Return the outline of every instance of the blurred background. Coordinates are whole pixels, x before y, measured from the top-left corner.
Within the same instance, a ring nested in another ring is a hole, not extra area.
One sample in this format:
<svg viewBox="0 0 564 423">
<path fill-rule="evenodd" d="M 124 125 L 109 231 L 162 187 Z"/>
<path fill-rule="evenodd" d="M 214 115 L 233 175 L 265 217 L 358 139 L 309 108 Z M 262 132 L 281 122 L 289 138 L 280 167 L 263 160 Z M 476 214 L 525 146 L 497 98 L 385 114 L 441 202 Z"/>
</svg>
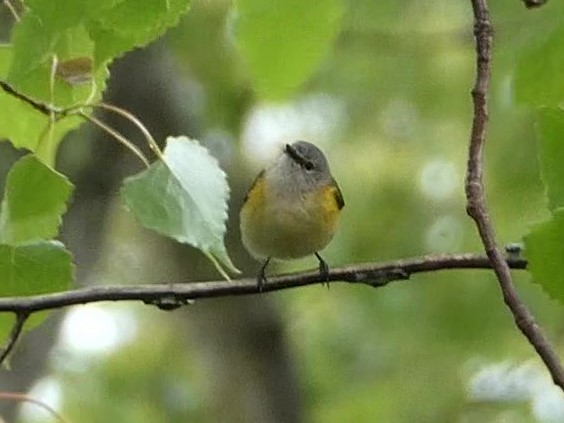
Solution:
<svg viewBox="0 0 564 423">
<path fill-rule="evenodd" d="M 490 271 L 450 271 L 423 275 L 380 289 L 334 283 L 329 290 L 316 286 L 248 297 L 205 300 L 170 313 L 140 304 L 91 304 L 52 314 L 46 323 L 26 335 L 12 359 L 11 370 L 0 372 L 0 391 L 26 391 L 57 409 L 71 422 L 175 423 L 186 422 L 564 422 L 564 397 L 514 324 Z M 475 60 L 470 2 L 417 0 L 344 1 L 340 32 L 314 73 L 291 98 L 277 102 L 261 101 L 233 40 L 234 9 L 228 0 L 193 0 L 190 12 L 164 39 L 115 61 L 105 100 L 134 112 L 158 139 L 182 133 L 201 140 L 224 167 L 232 189 L 227 244 L 236 265 L 253 277 L 259 265 L 246 254 L 239 239 L 238 211 L 255 174 L 279 153 L 282 144 L 300 139 L 312 141 L 324 149 L 347 202 L 338 234 L 323 254 L 330 266 L 389 260 L 434 253 L 481 251 L 481 245 L 471 220 L 466 216 L 463 184 L 472 110 L 470 92 L 473 83 Z M 192 248 L 176 244 L 141 228 L 119 203 L 120 181 L 140 168 L 134 157 L 98 130 L 85 126 L 66 137 L 57 165 L 76 185 L 73 203 L 65 219 L 62 238 L 76 256 L 78 286 L 219 279 L 210 263 Z M 527 11 L 518 0 L 490 1 L 495 40 L 486 162 L 487 198 L 500 244 L 520 241 L 530 225 L 547 216 L 537 162 L 532 111 L 515 103 L 512 88 L 516 62 L 532 39 L 562 23 L 563 3 L 553 0 L 539 10 Z M 564 358 L 564 309 L 550 300 L 525 272 L 514 272 L 516 287 Z M 0 413 L 6 422 L 35 423 L 55 421 L 36 407 L 3 402 Z M 19 154 L 5 142 L 0 143 L 0 182 Z M 271 272 L 297 271 L 316 267 L 316 258 L 272 266 Z M 143 145 L 140 134 L 109 115 L 102 118 Z M 7 41 L 11 17 L 0 7 L 0 36 Z"/>
</svg>

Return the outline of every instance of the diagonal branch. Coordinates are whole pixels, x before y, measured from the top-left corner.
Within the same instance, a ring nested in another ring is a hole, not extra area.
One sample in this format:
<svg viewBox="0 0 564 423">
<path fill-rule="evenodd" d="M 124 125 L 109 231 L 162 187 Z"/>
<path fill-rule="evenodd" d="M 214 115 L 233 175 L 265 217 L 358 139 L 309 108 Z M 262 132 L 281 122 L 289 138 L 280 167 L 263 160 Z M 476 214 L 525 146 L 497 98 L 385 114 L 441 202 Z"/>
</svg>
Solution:
<svg viewBox="0 0 564 423">
<path fill-rule="evenodd" d="M 0 366 L 2 365 L 13 349 L 23 329 L 25 323 L 29 317 L 29 313 L 24 311 L 16 312 L 15 321 L 13 325 L 7 340 L 6 345 L 0 352 Z"/>
<path fill-rule="evenodd" d="M 141 301 L 169 311 L 189 303 L 196 299 L 224 296 L 232 296 L 258 294 L 258 289 L 255 277 L 237 280 L 166 284 L 154 284 L 119 286 L 99 286 L 57 293 L 22 297 L 0 298 L 0 312 L 10 312 L 29 314 L 43 310 L 55 309 L 80 304 L 104 301 Z M 453 269 L 491 269 L 491 264 L 486 256 L 477 254 L 452 254 L 448 255 L 433 255 L 381 263 L 372 263 L 332 269 L 329 273 L 328 281 L 343 281 L 351 283 L 361 283 L 377 288 L 382 287 L 393 281 L 409 279 L 412 274 Z M 317 271 L 270 277 L 263 291 L 274 291 L 328 282 Z M 515 269 L 525 269 L 527 264 L 523 258 L 507 258 L 508 265 Z"/>
<path fill-rule="evenodd" d="M 31 97 L 16 90 L 13 86 L 6 82 L 0 79 L 0 86 L 5 92 L 26 103 L 38 111 L 48 116 L 52 113 L 60 113 L 60 110 L 41 101 L 36 100 Z"/>
<path fill-rule="evenodd" d="M 492 32 L 486 0 L 471 0 L 474 13 L 474 32 L 476 40 L 477 68 L 475 85 L 472 91 L 474 109 L 466 181 L 467 211 L 469 215 L 475 222 L 486 252 L 498 279 L 504 300 L 514 317 L 515 323 L 538 353 L 548 369 L 555 384 L 564 390 L 564 370 L 555 352 L 531 313 L 519 297 L 512 281 L 509 267 L 496 244 L 495 237 L 495 232 L 485 205 L 483 181 L 483 154 L 488 116 L 488 109 L 486 99 L 489 87 Z"/>
</svg>

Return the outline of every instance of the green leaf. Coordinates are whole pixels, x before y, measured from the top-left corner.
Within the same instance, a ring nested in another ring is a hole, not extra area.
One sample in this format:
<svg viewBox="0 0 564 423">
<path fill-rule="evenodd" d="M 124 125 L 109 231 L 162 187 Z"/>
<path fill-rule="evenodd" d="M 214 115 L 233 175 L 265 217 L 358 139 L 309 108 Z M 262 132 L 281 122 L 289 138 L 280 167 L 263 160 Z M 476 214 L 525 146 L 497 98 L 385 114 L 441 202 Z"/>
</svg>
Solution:
<svg viewBox="0 0 564 423">
<path fill-rule="evenodd" d="M 44 240 L 55 236 L 61 223 L 61 217 L 66 209 L 66 203 L 72 190 L 72 184 L 63 176 L 45 165 L 32 155 L 27 155 L 14 164 L 8 174 L 5 187 L 5 193 L 0 210 L 0 297 L 36 295 L 67 290 L 73 279 L 73 268 L 71 255 L 60 242 L 53 240 Z M 0 336 L 6 336 L 14 320 L 8 314 L 0 314 Z M 47 314 L 41 313 L 33 315 L 26 325 L 27 330 L 44 320 Z"/>
<path fill-rule="evenodd" d="M 537 136 L 539 148 L 539 158 L 543 183 L 545 186 L 549 202 L 549 208 L 552 210 L 564 206 L 564 111 L 559 108 L 543 108 L 538 111 L 536 118 L 536 122 Z"/>
<path fill-rule="evenodd" d="M 219 260 L 230 272 L 238 273 L 227 253 L 223 240 L 226 229 L 227 203 L 229 192 L 226 176 L 214 158 L 197 141 L 182 137 L 168 137 L 162 160 L 152 164 L 150 168 L 137 175 L 126 179 L 122 188 L 122 194 L 126 205 L 143 226 L 200 249 L 211 259 L 221 272 L 215 259 Z"/>
<path fill-rule="evenodd" d="M 145 0 L 141 4 L 136 0 L 125 0 L 118 3 L 112 8 L 106 10 L 104 14 L 88 22 L 88 27 L 91 35 L 96 44 L 96 51 L 95 55 L 96 63 L 103 63 L 137 47 L 143 46 L 162 35 L 166 29 L 177 24 L 181 16 L 188 11 L 190 0 Z"/>
<path fill-rule="evenodd" d="M 15 244 L 47 239 L 55 237 L 61 222 L 62 215 L 66 210 L 66 204 L 72 191 L 72 184 L 62 175 L 42 163 L 32 155 L 27 155 L 14 164 L 7 176 L 4 198 L 0 210 L 0 243 L 9 244 Z"/>
<path fill-rule="evenodd" d="M 51 103 L 58 107 L 62 108 L 100 99 L 108 74 L 105 66 L 94 67 L 89 73 L 95 82 L 81 85 L 72 85 L 59 77 L 55 78 L 52 91 L 50 79 L 53 58 L 56 56 L 59 62 L 81 58 L 93 61 L 94 46 L 83 24 L 55 32 L 47 31 L 40 17 L 30 11 L 25 14 L 14 30 L 12 36 L 12 48 L 2 54 L 3 69 L 0 77 L 7 80 L 16 90 L 27 95 L 35 100 Z M 78 126 L 83 120 L 77 117 L 69 117 L 56 122 L 50 127 L 49 117 L 34 109 L 24 102 L 2 91 L 0 95 L 0 102 L 3 106 L 0 110 L 0 138 L 8 138 L 15 147 L 28 149 L 37 153 L 44 162 L 53 164 L 58 145 L 64 134 Z"/>
<path fill-rule="evenodd" d="M 515 81 L 515 85 L 516 99 L 521 102 L 527 103 L 534 106 L 556 106 L 564 100 L 564 78 L 561 77 L 564 73 L 564 54 L 562 54 L 562 47 L 564 44 L 564 26 L 559 25 L 559 28 L 554 31 L 542 42 L 529 49 L 519 58 L 516 70 Z"/>
<path fill-rule="evenodd" d="M 136 47 L 141 47 L 163 34 L 166 29 L 175 24 L 188 7 L 189 0 L 148 0 L 141 4 L 135 0 L 31 0 L 25 4 L 29 8 L 15 27 L 12 36 L 12 50 L 0 54 L 0 76 L 8 81 L 17 90 L 34 99 L 49 103 L 61 108 L 87 103 L 94 103 L 100 100 L 108 76 L 107 65 L 117 56 Z M 7 138 L 18 148 L 26 148 L 35 152 L 46 163 L 53 164 L 57 148 L 64 134 L 80 125 L 84 121 L 76 117 L 68 117 L 50 125 L 49 118 L 23 102 L 1 91 L 0 98 L 0 138 Z M 90 77 L 92 82 L 85 84 L 70 83 L 61 73 L 51 84 L 51 68 L 55 56 L 60 64 L 57 70 L 62 71 L 65 63 L 90 63 L 83 79 Z"/>
<path fill-rule="evenodd" d="M 529 234 L 525 236 L 526 254 L 528 261 L 528 270 L 532 275 L 533 281 L 541 285 L 543 289 L 552 298 L 560 301 L 564 301 L 564 273 L 561 268 L 564 251 L 564 209 L 561 208 L 554 211 L 552 219 L 537 225 L 533 227 Z"/>
<path fill-rule="evenodd" d="M 239 0 L 237 4 L 236 27 L 236 39 L 240 52 L 247 63 L 250 74 L 254 80 L 256 90 L 262 98 L 280 100 L 289 96 L 310 77 L 330 50 L 332 43 L 339 31 L 343 9 L 342 0 L 317 0 L 313 6 L 310 2 L 299 0 L 274 0 L 266 2 L 262 0 Z"/>
<path fill-rule="evenodd" d="M 0 77 L 5 78 L 8 72 L 11 62 L 12 54 L 12 50 L 11 46 L 7 45 L 1 45 L 0 43 Z"/>
<path fill-rule="evenodd" d="M 51 0 L 47 1 L 41 0 L 27 0 L 26 4 L 35 14 L 41 18 L 41 22 L 49 32 L 60 31 L 78 25 L 86 20 L 99 18 L 108 13 L 108 11 L 124 0 Z"/>
<path fill-rule="evenodd" d="M 35 243 L 14 246 L 0 244 L 0 297 L 8 297 L 37 295 L 68 290 L 72 282 L 74 270 L 70 254 L 59 241 L 40 241 Z M 4 334 L 3 340 L 10 329 L 13 320 L 9 314 L 0 314 L 0 334 Z M 45 313 L 33 315 L 32 319 L 27 323 L 25 328 L 29 329 L 38 324 L 46 317 Z"/>
<path fill-rule="evenodd" d="M 57 241 L 52 240 L 18 245 L 8 245 L 0 244 L 0 272 L 2 276 L 0 284 L 0 297 L 32 295 L 68 290 L 73 279 L 73 268 L 71 254 L 65 249 L 63 244 Z"/>
</svg>

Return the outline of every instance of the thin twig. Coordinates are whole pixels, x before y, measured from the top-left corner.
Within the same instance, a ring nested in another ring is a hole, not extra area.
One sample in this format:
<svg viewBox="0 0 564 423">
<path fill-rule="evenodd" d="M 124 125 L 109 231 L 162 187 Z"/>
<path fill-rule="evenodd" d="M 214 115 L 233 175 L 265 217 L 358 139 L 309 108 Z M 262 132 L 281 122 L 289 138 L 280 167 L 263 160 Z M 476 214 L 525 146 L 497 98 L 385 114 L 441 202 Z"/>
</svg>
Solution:
<svg viewBox="0 0 564 423">
<path fill-rule="evenodd" d="M 143 134 L 147 141 L 148 145 L 152 151 L 156 154 L 158 158 L 162 159 L 162 153 L 157 143 L 154 138 L 149 131 L 140 120 L 136 117 L 130 112 L 122 108 L 109 104 L 103 102 L 94 106 L 96 107 L 104 109 L 120 115 L 128 120 L 136 126 Z"/>
<path fill-rule="evenodd" d="M 28 402 L 38 406 L 48 412 L 53 417 L 57 420 L 62 423 L 68 423 L 68 421 L 66 420 L 57 412 L 54 409 L 44 402 L 33 398 L 23 393 L 5 392 L 0 392 L 0 399 L 24 402 Z"/>
<path fill-rule="evenodd" d="M 41 101 L 36 100 L 25 94 L 19 92 L 8 83 L 0 79 L 0 87 L 6 92 L 23 101 L 28 104 L 35 109 L 44 114 L 48 116 L 52 113 L 59 113 L 62 111 Z"/>
<path fill-rule="evenodd" d="M 513 284 L 509 267 L 496 244 L 495 237 L 495 232 L 485 205 L 483 181 L 483 154 L 488 116 L 488 109 L 486 99 L 489 87 L 492 36 L 492 32 L 486 0 L 472 0 L 474 16 L 474 32 L 476 40 L 477 68 L 475 85 L 472 91 L 474 110 L 469 150 L 468 165 L 466 180 L 467 212 L 475 222 L 486 252 L 498 279 L 505 303 L 513 315 L 517 326 L 535 349 L 547 367 L 555 384 L 564 390 L 564 370 L 555 352 L 524 303 L 520 300 Z"/>
<path fill-rule="evenodd" d="M 148 161 L 143 154 L 139 148 L 137 147 L 123 135 L 95 117 L 82 112 L 78 112 L 77 114 L 84 119 L 89 121 L 107 133 L 119 142 L 133 153 L 137 157 L 141 160 L 146 167 L 149 167 L 150 165 Z"/>
<path fill-rule="evenodd" d="M 255 277 L 229 281 L 220 281 L 131 285 L 123 286 L 98 286 L 57 293 L 22 297 L 0 298 L 0 312 L 32 313 L 44 310 L 55 309 L 80 304 L 105 301 L 141 301 L 147 304 L 152 304 L 167 310 L 177 308 L 196 299 L 224 296 L 233 296 L 257 294 L 258 290 Z M 382 287 L 393 281 L 408 280 L 412 274 L 453 269 L 491 269 L 491 264 L 486 256 L 477 254 L 450 254 L 425 256 L 383 263 L 372 263 L 332 269 L 327 280 L 316 271 L 271 277 L 263 288 L 264 292 L 281 290 L 331 281 L 340 281 L 363 284 L 377 288 Z M 520 258 L 507 258 L 509 266 L 515 269 L 526 269 L 527 262 Z"/>
<path fill-rule="evenodd" d="M 24 311 L 20 311 L 15 313 L 15 321 L 6 342 L 6 346 L 1 350 L 0 355 L 0 366 L 2 365 L 13 349 L 23 329 L 24 325 L 26 321 L 30 314 Z"/>
<path fill-rule="evenodd" d="M 89 121 L 106 132 L 127 148 L 143 162 L 146 167 L 149 167 L 149 163 L 143 154 L 141 150 L 120 133 L 96 118 L 87 114 L 82 111 L 83 108 L 101 108 L 118 114 L 126 118 L 141 130 L 147 141 L 149 146 L 159 158 L 162 158 L 162 154 L 156 142 L 150 133 L 140 121 L 140 120 L 127 111 L 118 107 L 104 103 L 96 104 L 82 104 L 62 109 L 51 104 L 36 100 L 29 96 L 18 91 L 11 85 L 4 81 L 0 80 L 0 86 L 4 91 L 26 103 L 35 109 L 49 117 L 49 129 L 53 130 L 53 123 L 69 115 L 77 115 L 84 119 Z M 53 90 L 54 79 L 54 75 L 57 64 L 57 59 L 54 55 L 51 76 L 51 87 Z M 50 96 L 53 97 L 52 91 Z"/>
</svg>

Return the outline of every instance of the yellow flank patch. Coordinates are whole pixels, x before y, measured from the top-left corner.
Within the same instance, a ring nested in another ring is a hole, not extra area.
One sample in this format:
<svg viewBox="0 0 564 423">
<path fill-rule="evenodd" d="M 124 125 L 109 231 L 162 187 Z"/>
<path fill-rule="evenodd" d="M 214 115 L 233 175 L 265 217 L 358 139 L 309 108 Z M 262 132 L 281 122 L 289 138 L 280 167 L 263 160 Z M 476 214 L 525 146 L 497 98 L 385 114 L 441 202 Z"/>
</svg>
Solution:
<svg viewBox="0 0 564 423">
<path fill-rule="evenodd" d="M 248 212 L 254 214 L 259 207 L 264 207 L 265 195 L 265 180 L 261 172 L 254 182 L 252 186 L 249 190 L 245 198 L 242 213 L 246 208 Z"/>
<path fill-rule="evenodd" d="M 330 185 L 322 188 L 304 197 L 298 201 L 290 203 L 283 199 L 274 200 L 267 196 L 264 178 L 259 177 L 249 191 L 240 214 L 242 239 L 246 248 L 257 258 L 272 257 L 282 259 L 289 259 L 301 257 L 312 254 L 322 249 L 330 242 L 336 229 L 342 205 L 337 187 Z"/>
<path fill-rule="evenodd" d="M 342 206 L 337 200 L 339 194 L 340 195 L 339 189 L 335 186 L 330 185 L 323 188 L 320 198 L 321 217 L 324 221 L 328 231 L 334 233 L 336 229 Z"/>
</svg>

